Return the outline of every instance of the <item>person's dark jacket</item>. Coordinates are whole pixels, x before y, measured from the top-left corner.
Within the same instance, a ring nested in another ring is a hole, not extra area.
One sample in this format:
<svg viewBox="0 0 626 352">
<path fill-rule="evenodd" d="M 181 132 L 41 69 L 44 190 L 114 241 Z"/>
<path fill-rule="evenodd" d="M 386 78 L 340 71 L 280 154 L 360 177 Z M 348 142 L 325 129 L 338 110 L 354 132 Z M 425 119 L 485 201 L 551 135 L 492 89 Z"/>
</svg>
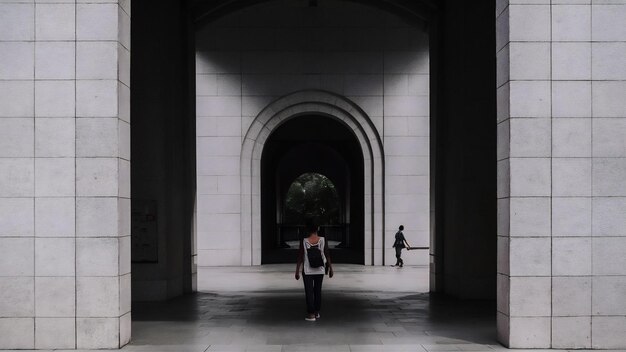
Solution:
<svg viewBox="0 0 626 352">
<path fill-rule="evenodd" d="M 398 231 L 395 235 L 395 241 L 393 245 L 394 248 L 398 248 L 397 247 L 401 248 L 405 248 L 405 238 L 402 232 L 403 231 Z"/>
</svg>

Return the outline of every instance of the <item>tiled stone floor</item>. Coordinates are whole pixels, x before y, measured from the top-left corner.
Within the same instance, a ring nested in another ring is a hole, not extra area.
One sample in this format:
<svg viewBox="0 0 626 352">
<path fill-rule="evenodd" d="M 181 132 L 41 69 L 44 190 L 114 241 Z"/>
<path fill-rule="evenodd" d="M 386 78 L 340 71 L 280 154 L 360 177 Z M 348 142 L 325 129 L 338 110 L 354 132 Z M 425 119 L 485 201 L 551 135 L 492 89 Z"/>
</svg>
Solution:
<svg viewBox="0 0 626 352">
<path fill-rule="evenodd" d="M 147 350 L 174 345 L 186 345 L 184 351 L 386 351 L 404 351 L 443 350 L 482 349 L 489 350 L 496 348 L 494 310 L 492 302 L 476 302 L 466 303 L 430 298 L 428 294 L 330 291 L 325 293 L 321 320 L 316 322 L 305 322 L 303 308 L 303 293 L 299 291 L 276 291 L 259 293 L 225 293 L 215 294 L 203 293 L 174 300 L 166 304 L 143 304 L 134 306 L 133 342 L 126 350 Z"/>
<path fill-rule="evenodd" d="M 121 351 L 182 352 L 205 352 L 218 351 L 231 352 L 352 351 L 375 352 L 486 351 L 505 350 L 495 339 L 495 301 L 463 301 L 433 296 L 423 292 L 416 292 L 422 285 L 415 286 L 415 280 L 425 280 L 423 267 L 392 268 L 337 265 L 334 279 L 326 277 L 321 320 L 314 322 L 304 322 L 304 296 L 301 282 L 293 279 L 293 266 L 267 266 L 248 268 L 223 268 L 215 271 L 215 291 L 188 295 L 165 302 L 145 303 L 133 303 L 133 341 Z M 278 289 L 272 290 L 268 283 L 274 283 Z"/>
<path fill-rule="evenodd" d="M 204 275 L 210 282 L 211 291 L 184 297 L 165 303 L 136 303 L 133 307 L 133 342 L 124 350 L 133 351 L 187 351 L 191 352 L 216 351 L 377 351 L 492 350 L 501 348 L 495 340 L 495 302 L 462 302 L 432 297 L 426 293 L 428 279 L 426 267 L 406 267 L 402 269 L 387 267 L 371 267 L 351 265 L 336 265 L 334 279 L 325 278 L 322 314 L 321 320 L 313 323 L 304 321 L 304 295 L 301 281 L 293 280 L 293 265 L 270 265 L 250 268 L 213 268 Z"/>
</svg>

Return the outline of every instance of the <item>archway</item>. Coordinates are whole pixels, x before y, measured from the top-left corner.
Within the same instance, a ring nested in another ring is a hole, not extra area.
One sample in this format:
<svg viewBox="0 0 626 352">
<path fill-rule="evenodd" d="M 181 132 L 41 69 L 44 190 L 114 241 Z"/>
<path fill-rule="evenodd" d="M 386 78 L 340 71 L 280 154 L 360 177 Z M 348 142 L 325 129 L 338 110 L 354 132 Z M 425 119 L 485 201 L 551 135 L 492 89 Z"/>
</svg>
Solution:
<svg viewBox="0 0 626 352">
<path fill-rule="evenodd" d="M 196 105 L 197 113 L 196 117 L 199 122 L 197 126 L 199 130 L 203 127 L 209 126 L 217 128 L 215 124 L 210 125 L 209 121 L 222 123 L 218 126 L 220 132 L 227 130 L 230 134 L 224 135 L 227 137 L 238 142 L 244 140 L 245 142 L 246 148 L 249 148 L 248 155 L 251 157 L 247 160 L 248 166 L 241 169 L 243 173 L 248 172 L 248 179 L 245 179 L 245 175 L 239 180 L 239 170 L 236 166 L 243 164 L 245 167 L 245 163 L 240 163 L 240 155 L 227 154 L 225 153 L 230 153 L 230 150 L 222 150 L 223 153 L 216 156 L 211 156 L 212 163 L 197 163 L 198 166 L 214 167 L 215 165 L 224 166 L 224 169 L 207 176 L 208 173 L 202 174 L 198 173 L 198 179 L 199 185 L 207 186 L 208 187 L 201 190 L 207 193 L 212 191 L 217 196 L 207 197 L 204 198 L 211 201 L 215 200 L 229 206 L 227 210 L 228 214 L 224 215 L 220 214 L 213 217 L 218 219 L 214 222 L 229 226 L 227 227 L 216 229 L 215 233 L 219 233 L 219 235 L 214 237 L 204 236 L 205 237 L 200 236 L 199 238 L 209 239 L 213 241 L 216 239 L 221 240 L 220 247 L 208 247 L 210 246 L 203 247 L 199 244 L 197 253 L 199 272 L 204 269 L 211 266 L 219 267 L 214 270 L 225 270 L 220 266 L 231 265 L 237 265 L 240 263 L 245 265 L 249 265 L 253 263 L 261 263 L 253 261 L 253 253 L 256 253 L 257 248 L 254 247 L 260 244 L 258 241 L 254 243 L 252 234 L 253 228 L 252 224 L 256 221 L 260 221 L 260 213 L 258 219 L 253 217 L 253 204 L 260 203 L 260 192 L 255 195 L 251 192 L 253 192 L 253 178 L 253 155 L 256 155 L 260 158 L 263 148 L 261 148 L 253 154 L 254 148 L 259 146 L 256 143 L 256 138 L 251 145 L 249 139 L 245 138 L 243 134 L 246 134 L 248 130 L 248 123 L 258 118 L 257 114 L 258 110 L 250 108 L 252 105 L 264 106 L 271 100 L 286 93 L 283 90 L 293 91 L 299 89 L 323 89 L 332 90 L 332 88 L 327 85 L 323 85 L 313 80 L 309 80 L 311 72 L 307 66 L 307 71 L 295 73 L 302 73 L 302 77 L 306 79 L 301 80 L 298 75 L 297 79 L 294 79 L 293 72 L 288 72 L 289 76 L 287 74 L 281 75 L 277 78 L 288 78 L 281 81 L 276 84 L 268 84 L 267 81 L 261 80 L 252 80 L 246 81 L 246 78 L 258 78 L 261 74 L 273 78 L 278 75 L 276 73 L 285 72 L 276 70 L 272 72 L 269 68 L 265 67 L 270 64 L 277 66 L 284 63 L 283 61 L 275 60 L 268 60 L 267 58 L 272 51 L 269 47 L 264 47 L 260 50 L 261 46 L 257 43 L 250 43 L 260 38 L 257 36 L 247 36 L 249 37 L 247 41 L 242 41 L 242 43 L 254 44 L 251 49 L 249 48 L 242 48 L 248 50 L 258 50 L 253 53 L 258 53 L 261 60 L 244 60 L 245 50 L 240 54 L 229 56 L 223 56 L 219 49 L 217 55 L 209 57 L 212 59 L 209 63 L 211 66 L 206 65 L 207 62 L 197 61 L 198 69 L 196 73 L 200 74 L 207 74 L 203 77 L 210 77 L 215 79 L 213 83 L 218 82 L 225 77 L 235 77 L 232 81 L 236 84 L 226 86 L 222 85 L 217 87 L 211 86 L 216 90 L 212 91 L 206 90 L 200 94 L 209 95 L 216 95 L 215 97 L 205 98 L 201 97 L 197 99 L 198 105 Z M 468 40 L 463 42 L 473 45 L 476 43 L 476 38 L 470 38 L 470 36 L 474 35 L 478 38 L 489 37 L 484 35 L 476 35 L 476 32 L 472 31 L 468 31 L 461 25 L 459 25 L 465 21 L 447 21 L 456 26 L 451 29 L 446 29 L 438 24 L 437 22 L 432 22 L 432 25 L 430 33 L 436 33 L 431 35 L 431 49 L 434 50 L 430 52 L 431 62 L 431 67 L 433 70 L 433 75 L 431 83 L 432 91 L 421 94 L 430 94 L 431 111 L 430 115 L 422 116 L 426 118 L 430 118 L 431 123 L 430 130 L 432 132 L 431 147 L 432 158 L 433 162 L 432 167 L 433 178 L 436 173 L 438 181 L 436 187 L 433 182 L 433 187 L 440 190 L 437 192 L 433 192 L 434 198 L 440 200 L 432 203 L 433 223 L 437 224 L 436 228 L 433 228 L 433 233 L 438 232 L 437 239 L 441 239 L 448 232 L 456 232 L 461 235 L 470 234 L 473 236 L 461 236 L 469 239 L 459 244 L 459 241 L 447 241 L 448 246 L 456 246 L 461 249 L 455 252 L 448 250 L 447 253 L 452 253 L 449 257 L 453 258 L 464 266 L 464 268 L 475 268 L 475 265 L 468 265 L 468 261 L 466 260 L 469 256 L 477 258 L 482 257 L 481 252 L 473 251 L 472 242 L 478 242 L 475 238 L 482 237 L 486 237 L 482 234 L 491 234 L 491 231 L 480 231 L 475 229 L 480 226 L 475 226 L 474 224 L 484 220 L 481 218 L 474 216 L 477 202 L 484 199 L 492 199 L 491 194 L 483 192 L 483 195 L 478 194 L 481 189 L 482 184 L 474 181 L 477 180 L 491 180 L 491 178 L 483 176 L 489 176 L 489 170 L 483 171 L 483 168 L 478 168 L 472 167 L 472 164 L 468 162 L 462 163 L 459 161 L 468 160 L 467 155 L 463 152 L 470 151 L 474 156 L 480 156 L 484 148 L 474 148 L 475 144 L 467 143 L 468 142 L 479 140 L 486 145 L 485 141 L 490 141 L 492 140 L 484 137 L 495 136 L 492 132 L 483 132 L 486 131 L 492 131 L 486 128 L 481 128 L 485 126 L 481 121 L 485 120 L 494 115 L 489 112 L 480 111 L 481 119 L 475 118 L 479 116 L 476 114 L 472 114 L 464 113 L 464 111 L 451 111 L 453 107 L 463 110 L 459 107 L 464 107 L 468 106 L 472 107 L 476 106 L 480 107 L 481 104 L 465 104 L 462 102 L 471 102 L 472 98 L 481 96 L 480 92 L 485 92 L 483 85 L 475 83 L 480 83 L 480 79 L 478 82 L 466 80 L 468 74 L 464 72 L 471 72 L 482 77 L 490 77 L 489 74 L 492 70 L 484 70 L 481 65 L 472 65 L 473 68 L 478 67 L 478 69 L 466 70 L 467 64 L 459 65 L 457 66 L 464 69 L 461 72 L 451 69 L 451 65 L 445 66 L 450 59 L 447 59 L 448 61 L 441 60 L 441 56 L 445 56 L 443 52 L 436 61 L 436 49 L 444 50 L 448 52 L 452 50 L 449 48 L 454 48 L 453 41 L 442 42 L 442 38 L 445 39 L 451 36 L 447 32 L 453 33 L 455 28 L 459 28 L 463 30 L 458 32 L 467 33 Z M 444 270 L 443 266 L 437 263 L 436 267 L 437 273 L 437 278 L 441 278 L 447 275 L 452 278 L 451 281 L 454 282 L 459 277 L 468 279 L 462 283 L 463 290 L 455 290 L 456 286 L 448 285 L 445 292 L 443 286 L 435 285 L 431 286 L 434 291 L 436 286 L 436 290 L 453 294 L 468 292 L 473 292 L 479 290 L 471 290 L 475 287 L 487 287 L 487 289 L 480 290 L 486 292 L 495 292 L 495 290 L 490 290 L 491 286 L 488 281 L 486 285 L 483 281 L 479 281 L 475 279 L 475 276 L 469 275 L 464 275 L 466 271 L 460 271 L 460 274 L 456 272 L 452 272 L 449 276 L 448 272 Z M 341 90 L 339 89 L 332 91 L 348 96 L 350 100 L 357 103 L 364 108 L 376 123 L 378 127 L 381 122 L 380 115 L 371 113 L 367 104 L 363 104 L 365 98 L 359 99 L 353 95 L 358 93 L 348 93 L 348 91 L 343 89 L 344 87 L 340 85 Z M 238 216 L 239 212 L 238 208 L 233 210 L 229 207 L 236 202 L 231 200 L 240 200 L 240 195 L 238 189 L 234 186 L 239 186 L 240 183 L 244 185 L 243 190 L 248 189 L 248 196 L 244 195 L 241 199 L 243 201 L 242 206 L 243 213 L 247 216 L 241 218 L 241 224 Z M 341 60 L 337 60 L 338 64 L 354 65 L 354 57 L 363 57 L 362 53 L 350 53 L 341 56 Z M 234 50 L 240 50 L 238 46 L 234 49 L 231 43 L 219 43 L 211 43 L 211 45 L 217 45 L 211 48 L 216 48 L 231 52 Z M 259 126 L 255 126 L 254 128 L 258 128 L 257 133 L 262 133 L 269 136 L 276 126 L 272 126 L 268 123 L 268 131 L 260 131 L 265 128 L 265 122 Z M 204 162 L 209 159 L 206 154 L 202 154 L 206 149 L 207 144 L 197 145 L 198 159 L 204 158 Z M 242 63 L 254 64 L 253 70 L 249 69 L 242 69 L 230 70 L 229 65 L 242 65 Z M 239 240 L 241 235 L 241 239 L 247 239 L 247 242 L 243 241 L 240 249 L 239 244 L 234 241 L 231 243 L 224 243 L 226 238 L 235 237 Z M 202 133 L 195 136 L 210 137 L 214 137 L 213 131 L 207 132 L 207 128 L 203 128 Z M 405 101 L 414 103 L 418 100 L 427 102 L 428 98 L 410 97 L 412 99 L 408 99 Z M 459 57 L 459 60 L 467 61 L 469 57 L 462 55 L 446 55 L 446 57 L 451 58 Z M 465 50 L 464 53 L 471 53 L 469 60 L 470 62 L 475 63 L 473 59 L 477 50 Z M 226 38 L 222 35 L 222 32 L 216 32 L 214 27 L 210 30 L 216 34 L 210 39 L 219 38 Z M 362 41 L 368 46 L 367 50 L 371 50 L 371 36 L 365 36 L 367 39 Z M 265 20 L 265 17 L 256 13 L 258 9 L 253 9 L 248 12 L 254 12 L 254 17 Z M 340 71 L 336 71 L 337 67 L 331 67 L 331 73 L 335 73 L 339 72 L 342 74 L 356 73 L 348 71 L 346 72 Z M 235 93 L 231 90 L 227 90 L 225 94 L 234 96 L 217 97 L 217 95 L 224 93 L 223 88 L 234 89 Z M 468 11 L 456 11 L 462 15 L 458 18 L 474 18 L 472 17 L 467 17 Z M 390 92 L 388 83 L 385 79 L 384 89 L 380 91 L 388 93 Z M 385 139 L 385 145 L 390 149 L 388 136 L 383 132 L 381 132 Z M 243 2 L 231 2 L 232 4 L 236 4 L 237 9 L 245 7 Z M 286 114 L 287 117 L 294 117 L 294 119 L 304 115 L 296 115 L 300 112 L 294 112 L 294 114 Z M 204 89 L 208 89 L 209 85 L 201 85 L 202 81 L 197 81 L 198 87 Z M 390 189 L 394 184 L 391 177 L 387 177 L 388 183 Z M 228 29 L 230 33 L 240 33 L 242 28 L 238 28 L 235 30 Z M 442 67 L 446 69 L 440 70 L 441 74 L 442 75 L 436 76 L 434 74 L 437 68 L 441 69 Z M 293 56 L 286 56 L 283 52 L 279 52 L 275 55 L 280 55 L 288 57 L 289 61 L 293 59 Z M 366 96 L 374 94 L 369 91 L 363 92 L 362 89 L 360 94 Z M 442 205 L 441 199 L 446 200 L 451 200 L 446 202 L 448 205 L 445 209 Z M 206 213 L 200 213 L 200 221 L 207 218 Z M 481 22 L 489 23 L 484 20 L 485 17 L 477 16 L 476 18 Z M 464 177 L 469 181 L 463 182 L 456 182 L 460 177 Z M 443 245 L 439 246 L 438 242 L 437 249 L 440 254 L 443 250 Z M 469 218 L 480 220 L 479 221 L 471 222 L 463 221 Z M 314 33 L 328 33 L 317 29 L 311 32 Z M 405 116 L 394 116 L 398 122 Z M 235 96 L 240 88 L 243 96 Z M 236 176 L 236 185 L 229 181 Z M 480 12 L 487 14 L 492 15 L 493 11 L 485 11 Z M 447 104 L 452 107 L 446 106 L 442 103 L 445 96 Z M 469 125 L 471 128 L 471 138 L 469 138 L 468 127 Z M 244 231 L 239 231 L 240 227 L 242 229 L 249 229 L 248 234 Z M 438 34 L 445 29 L 446 33 L 445 36 Z M 318 56 L 314 56 L 316 63 L 321 62 L 318 58 Z M 210 179 L 211 181 L 218 179 L 215 183 L 204 182 Z M 434 258 L 434 253 L 435 249 L 432 249 L 431 260 Z M 236 163 L 231 163 L 232 156 L 236 159 Z M 460 170 L 460 166 L 468 167 L 466 170 Z M 351 13 L 350 18 L 359 18 L 359 16 L 355 16 Z M 391 161 L 388 164 L 388 170 L 392 168 Z M 386 43 L 385 49 L 388 54 L 389 48 Z M 467 171 L 470 175 L 478 177 L 470 178 L 469 179 Z M 293 16 L 284 16 L 284 18 L 296 18 Z M 481 44 L 483 42 L 492 43 L 488 40 L 486 41 L 480 40 Z M 360 73 L 373 73 L 369 71 L 357 72 Z M 279 109 L 286 109 L 291 104 L 287 104 L 285 107 Z M 437 126 L 433 125 L 437 116 Z M 459 121 L 464 120 L 471 121 L 471 125 L 467 122 Z M 464 185 L 471 183 L 471 187 L 465 187 Z M 227 139 L 225 138 L 218 141 L 222 143 Z M 204 138 L 203 142 L 209 141 L 209 138 Z M 294 40 L 293 43 L 299 43 L 302 41 Z M 146 118 L 146 122 L 152 123 L 152 121 Z M 384 124 L 388 131 L 389 124 Z M 447 215 L 444 222 L 442 219 L 444 215 Z M 232 43 L 239 43 L 241 42 L 233 40 Z M 388 220 L 389 225 L 395 222 Z M 458 229 L 453 225 L 460 224 Z M 272 33 L 275 33 L 276 29 L 272 28 Z M 312 65 L 313 69 L 317 69 L 316 65 Z M 395 97 L 391 97 L 395 101 L 399 100 Z M 489 54 L 493 53 L 490 46 Z M 223 103 L 232 103 L 232 105 L 221 104 Z M 349 78 L 354 82 L 354 76 Z M 277 115 L 278 111 L 270 113 Z M 462 189 L 463 192 L 458 192 L 457 189 Z M 453 268 L 453 265 L 448 265 L 448 268 Z M 255 27 L 254 32 L 261 32 L 256 29 Z M 465 206 L 469 203 L 469 204 L 473 205 L 469 207 Z M 262 253 L 260 248 L 259 248 L 258 254 Z M 399 72 L 393 71 L 392 74 L 396 74 Z M 431 277 L 435 278 L 434 271 Z M 454 9 L 456 5 L 449 7 Z M 344 46 L 338 49 L 344 50 Z M 245 255 L 239 256 L 240 252 Z M 488 247 L 482 246 L 482 248 L 492 248 Z M 202 277 L 199 273 L 198 279 Z M 268 35 L 267 38 L 274 38 Z M 228 183 L 221 181 L 228 180 Z M 383 79 L 380 80 L 382 86 Z M 267 98 L 269 100 L 263 100 L 263 98 Z M 237 119 L 232 119 L 233 115 Z M 192 120 L 191 126 L 192 125 L 195 120 Z M 429 126 L 426 126 L 426 130 L 428 130 Z M 256 175 L 260 177 L 260 172 Z M 207 202 L 203 200 L 205 206 Z M 228 199 L 228 203 L 223 201 Z M 462 217 L 457 216 L 467 214 Z M 231 226 L 233 222 L 236 226 Z M 474 264 L 470 260 L 469 264 Z M 238 24 L 243 22 L 234 22 Z M 412 35 L 410 32 L 406 35 Z M 390 62 L 388 59 L 384 62 Z M 292 65 L 287 67 L 291 69 Z M 409 87 L 407 81 L 407 90 Z M 472 117 L 472 119 L 468 119 L 467 117 Z M 230 188 L 225 191 L 224 188 Z M 387 204 L 392 204 L 392 202 L 388 202 Z M 231 234 L 235 234 L 235 236 L 230 236 Z M 413 6 L 411 4 L 405 6 Z M 362 31 L 358 31 L 358 33 L 362 33 Z M 197 55 L 201 56 L 197 51 Z M 380 60 L 376 63 L 384 61 Z M 240 77 L 241 81 L 237 81 Z M 172 118 L 172 120 L 176 120 L 176 118 Z M 232 120 L 236 120 L 234 124 Z M 455 210 L 459 208 L 459 212 Z M 435 210 L 437 215 L 435 218 Z M 313 51 L 314 55 L 317 52 Z M 302 56 L 309 56 L 307 51 L 307 55 Z M 454 65 L 454 60 L 451 64 Z M 193 138 L 188 139 L 193 141 Z M 442 191 L 445 190 L 445 195 Z M 475 193 L 479 196 L 474 196 Z M 232 221 L 234 218 L 237 221 Z M 320 73 L 316 71 L 313 73 Z M 230 109 L 223 109 L 226 107 Z M 313 111 L 312 113 L 318 114 Z M 205 45 L 208 43 L 202 43 Z M 362 68 L 364 66 L 358 66 Z M 384 78 L 388 78 L 386 75 Z M 295 82 L 299 84 L 293 84 Z M 460 97 L 458 99 L 454 97 Z M 389 239 L 389 233 L 387 237 Z M 206 279 L 204 284 L 206 285 Z M 463 228 L 460 227 L 462 224 Z M 483 33 L 479 31 L 478 33 Z M 379 106 L 383 104 L 378 104 Z M 388 115 L 393 116 L 393 114 Z M 260 259 L 260 254 L 258 258 Z M 386 105 L 390 106 L 391 104 Z"/>
<path fill-rule="evenodd" d="M 293 93 L 276 100 L 261 111 L 251 124 L 243 141 L 241 157 L 241 182 L 242 206 L 241 223 L 242 265 L 257 265 L 262 263 L 261 208 L 261 161 L 265 145 L 270 135 L 282 125 L 298 117 L 316 115 L 332 119 L 344 126 L 354 135 L 363 154 L 363 191 L 364 199 L 363 242 L 364 264 L 384 264 L 384 203 L 382 195 L 384 194 L 384 172 L 383 147 L 381 139 L 368 116 L 355 104 L 344 97 L 320 90 L 308 90 Z"/>
<path fill-rule="evenodd" d="M 491 270 L 483 269 L 488 265 L 494 268 L 495 242 L 489 236 L 495 226 L 495 217 L 476 216 L 476 212 L 493 214 L 495 171 L 492 164 L 496 133 L 487 125 L 496 112 L 483 106 L 495 107 L 489 79 L 494 74 L 485 53 L 492 56 L 492 40 L 481 40 L 481 49 L 468 56 L 455 55 L 455 36 L 462 32 L 453 17 L 472 12 L 482 26 L 480 32 L 489 37 L 487 15 L 491 6 L 452 6 L 427 16 L 428 28 L 415 18 L 408 21 L 393 20 L 391 13 L 417 13 L 418 2 L 404 3 L 394 11 L 389 8 L 370 8 L 367 1 L 345 2 L 335 17 L 326 17 L 337 8 L 302 4 L 282 8 L 280 2 L 260 1 L 256 7 L 250 2 L 221 1 L 205 5 L 220 12 L 193 10 L 198 26 L 186 33 L 197 38 L 195 44 L 190 41 L 187 54 L 196 56 L 195 70 L 189 65 L 190 82 L 195 77 L 196 105 L 189 103 L 188 136 L 184 141 L 197 154 L 189 153 L 196 175 L 185 184 L 197 198 L 196 214 L 198 235 L 190 243 L 191 277 L 208 267 L 259 264 L 261 260 L 252 261 L 254 246 L 252 239 L 252 179 L 243 183 L 250 195 L 240 195 L 240 149 L 246 133 L 261 108 L 282 95 L 301 89 L 321 89 L 345 96 L 365 110 L 380 132 L 391 158 L 387 158 L 387 189 L 392 196 L 387 199 L 387 209 L 402 203 L 401 216 L 386 217 L 385 238 L 391 238 L 398 224 L 409 220 L 433 226 L 419 229 L 420 246 L 431 246 L 420 253 L 420 265 L 431 264 L 431 290 L 459 295 L 471 291 L 470 297 L 493 297 L 495 284 Z M 421 209 L 419 217 L 415 216 L 413 204 L 397 199 L 408 191 L 422 202 L 431 196 L 430 209 Z M 134 157 L 134 174 L 156 175 L 140 157 Z M 139 187 L 133 187 L 133 199 L 150 198 L 151 194 Z M 480 277 L 481 285 L 458 284 L 458 278 Z M 164 131 L 174 133 L 172 127 L 181 109 L 173 109 L 170 121 Z M 398 146 L 412 136 L 413 141 L 404 144 L 415 154 L 407 156 Z M 479 77 L 480 89 L 474 84 L 469 88 L 470 73 Z M 155 128 L 155 121 L 145 114 L 146 129 Z M 462 70 L 470 58 L 477 70 Z M 207 12 L 214 21 L 204 26 Z M 141 114 L 140 104 L 135 105 L 134 115 Z M 468 32 L 467 45 L 476 45 Z M 405 160 L 418 160 L 409 169 Z M 230 11 L 222 11 L 224 3 L 230 3 Z M 448 256 L 444 267 L 443 258 L 444 246 Z M 265 22 L 273 27 L 261 32 Z M 297 12 L 297 15 L 284 15 L 284 11 Z M 139 146 L 148 144 L 135 138 Z M 225 205 L 216 211 L 214 204 Z M 199 145 L 193 143 L 194 131 Z M 191 83 L 187 93 L 195 91 Z M 307 26 L 320 25 L 313 31 Z M 309 18 L 296 23 L 295 18 Z M 322 11 L 325 17 L 314 17 Z M 481 163 L 475 168 L 474 158 Z M 139 92 L 155 92 L 139 88 Z M 449 19 L 445 25 L 439 20 Z"/>
<path fill-rule="evenodd" d="M 294 118 L 283 124 L 274 131 L 265 144 L 261 164 L 261 211 L 262 263 L 293 263 L 296 257 L 295 252 L 305 224 L 312 221 L 321 226 L 326 236 L 331 242 L 334 262 L 364 264 L 364 231 L 365 225 L 363 152 L 353 132 L 337 120 L 325 116 L 313 115 Z M 305 183 L 301 189 L 307 193 L 294 193 L 293 185 L 297 184 L 298 179 Z M 322 207 L 335 212 L 334 217 L 319 212 Z M 308 204 L 314 208 L 305 209 L 301 207 Z M 286 196 L 290 198 L 289 205 L 286 201 Z M 323 187 L 325 183 L 333 187 Z"/>
</svg>

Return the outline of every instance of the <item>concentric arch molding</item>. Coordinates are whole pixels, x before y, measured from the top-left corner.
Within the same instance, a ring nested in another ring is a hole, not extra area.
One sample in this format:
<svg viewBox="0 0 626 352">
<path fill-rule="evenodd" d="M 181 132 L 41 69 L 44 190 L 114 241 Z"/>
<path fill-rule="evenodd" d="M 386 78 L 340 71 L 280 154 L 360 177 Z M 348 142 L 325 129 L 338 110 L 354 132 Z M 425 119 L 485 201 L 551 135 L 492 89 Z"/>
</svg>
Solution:
<svg viewBox="0 0 626 352">
<path fill-rule="evenodd" d="M 318 90 L 307 90 L 294 92 L 277 99 L 264 108 L 253 120 L 243 139 L 240 163 L 241 177 L 241 253 L 242 265 L 261 265 L 261 197 L 260 193 L 261 183 L 260 176 L 262 152 L 266 141 L 275 130 L 284 123 L 299 116 L 310 115 L 326 116 L 335 119 L 350 129 L 359 142 L 363 156 L 364 164 L 365 225 L 365 241 L 364 256 L 366 265 L 382 265 L 384 256 L 383 237 L 384 233 L 384 153 L 382 141 L 379 134 L 371 120 L 360 107 L 345 97 L 330 92 Z"/>
</svg>

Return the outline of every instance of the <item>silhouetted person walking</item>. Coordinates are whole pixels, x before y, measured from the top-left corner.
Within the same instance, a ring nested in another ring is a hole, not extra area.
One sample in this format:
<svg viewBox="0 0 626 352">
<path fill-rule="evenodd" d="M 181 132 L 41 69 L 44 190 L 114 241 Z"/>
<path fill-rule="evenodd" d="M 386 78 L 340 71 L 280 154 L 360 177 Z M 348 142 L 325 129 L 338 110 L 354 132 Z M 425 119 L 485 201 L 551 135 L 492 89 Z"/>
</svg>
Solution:
<svg viewBox="0 0 626 352">
<path fill-rule="evenodd" d="M 402 231 L 404 230 L 404 226 L 400 224 L 398 232 L 395 235 L 395 239 L 394 243 L 392 247 L 395 248 L 396 256 L 397 260 L 394 266 L 395 267 L 403 267 L 403 261 L 401 257 L 401 252 L 403 248 L 404 248 L 410 249 L 410 246 L 406 240 Z"/>
<path fill-rule="evenodd" d="M 320 318 L 322 281 L 327 267 L 330 279 L 333 277 L 333 273 L 328 246 L 324 237 L 319 236 L 317 226 L 312 225 L 308 227 L 308 233 L 307 237 L 301 240 L 299 250 L 295 275 L 297 281 L 300 277 L 300 269 L 301 265 L 305 292 L 307 311 L 306 321 L 315 321 Z"/>
</svg>

